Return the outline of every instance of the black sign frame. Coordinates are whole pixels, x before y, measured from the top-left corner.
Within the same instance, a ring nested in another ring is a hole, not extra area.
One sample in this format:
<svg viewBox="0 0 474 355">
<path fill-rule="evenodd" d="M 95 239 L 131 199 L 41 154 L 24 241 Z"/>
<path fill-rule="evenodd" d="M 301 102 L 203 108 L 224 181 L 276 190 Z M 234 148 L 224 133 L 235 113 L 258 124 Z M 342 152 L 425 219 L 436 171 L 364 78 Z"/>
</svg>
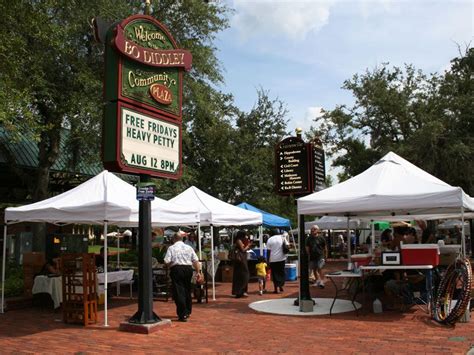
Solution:
<svg viewBox="0 0 474 355">
<path fill-rule="evenodd" d="M 311 146 L 298 137 L 289 137 L 279 142 L 275 149 L 275 189 L 277 194 L 284 195 L 300 195 L 307 194 L 312 192 L 312 171 L 310 168 L 312 165 L 310 161 L 311 151 Z M 297 185 L 294 181 L 301 181 L 301 184 L 294 188 L 293 185 Z"/>
</svg>

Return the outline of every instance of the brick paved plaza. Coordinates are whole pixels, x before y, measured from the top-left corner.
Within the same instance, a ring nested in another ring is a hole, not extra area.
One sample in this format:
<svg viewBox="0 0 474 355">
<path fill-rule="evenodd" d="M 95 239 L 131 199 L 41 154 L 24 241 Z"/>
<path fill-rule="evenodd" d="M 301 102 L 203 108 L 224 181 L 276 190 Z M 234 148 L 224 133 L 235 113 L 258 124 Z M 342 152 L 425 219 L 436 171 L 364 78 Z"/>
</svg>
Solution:
<svg viewBox="0 0 474 355">
<path fill-rule="evenodd" d="M 284 294 L 267 294 L 259 297 L 257 283 L 249 284 L 250 297 L 240 299 L 230 298 L 230 283 L 216 284 L 217 300 L 204 304 L 194 304 L 193 313 L 189 322 L 185 323 L 176 322 L 174 302 L 155 301 L 154 310 L 160 317 L 171 319 L 173 324 L 149 336 L 118 331 L 119 323 L 132 315 L 137 309 L 136 300 L 114 297 L 109 304 L 109 328 L 103 328 L 103 311 L 98 312 L 100 319 L 98 325 L 87 327 L 63 324 L 60 311 L 34 308 L 10 311 L 0 316 L 0 350 L 2 354 L 13 353 L 185 353 L 342 353 L 411 353 L 421 354 L 450 353 L 465 354 L 474 342 L 474 323 L 458 323 L 454 329 L 441 326 L 430 320 L 427 314 L 417 307 L 405 313 L 394 311 L 374 315 L 368 307 L 358 317 L 354 311 L 330 316 L 281 316 L 254 312 L 247 305 L 257 300 L 296 296 L 298 288 L 296 281 L 286 284 Z M 332 297 L 335 289 L 328 283 L 324 291 L 311 286 L 312 297 Z M 332 268 L 343 266 L 332 263 Z"/>
</svg>

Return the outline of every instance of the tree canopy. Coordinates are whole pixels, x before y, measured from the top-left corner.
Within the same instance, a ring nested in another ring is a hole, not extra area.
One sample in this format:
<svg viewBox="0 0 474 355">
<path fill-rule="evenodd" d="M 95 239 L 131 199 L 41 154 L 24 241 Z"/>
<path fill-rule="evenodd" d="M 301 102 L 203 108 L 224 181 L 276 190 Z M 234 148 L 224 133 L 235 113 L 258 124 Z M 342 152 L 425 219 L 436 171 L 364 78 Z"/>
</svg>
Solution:
<svg viewBox="0 0 474 355">
<path fill-rule="evenodd" d="M 102 118 L 103 110 L 102 84 L 104 64 L 103 45 L 94 41 L 91 20 L 98 17 L 111 24 L 144 10 L 144 1 L 100 0 L 92 2 L 84 0 L 21 0 L 14 2 L 0 1 L 0 9 L 2 13 L 0 39 L 0 128 L 9 131 L 11 137 L 27 131 L 39 147 L 39 167 L 33 175 L 16 164 L 16 159 L 0 143 L 0 148 L 10 161 L 9 166 L 13 173 L 28 186 L 33 200 L 39 200 L 49 196 L 50 171 L 60 152 L 60 132 L 66 128 L 69 132 L 67 148 L 70 152 L 69 170 L 74 173 L 79 163 L 90 162 L 100 164 Z M 167 26 L 180 47 L 190 50 L 193 56 L 192 70 L 184 75 L 183 102 L 183 156 L 184 174 L 180 181 L 157 180 L 159 195 L 166 198 L 172 197 L 192 184 L 227 202 L 237 203 L 245 200 L 262 208 L 290 216 L 294 210 L 294 203 L 273 194 L 273 147 L 286 133 L 286 108 L 281 100 L 270 98 L 268 92 L 263 89 L 257 90 L 255 107 L 249 112 L 243 112 L 235 106 L 232 94 L 223 92 L 218 88 L 224 81 L 222 64 L 217 59 L 214 41 L 217 34 L 228 26 L 232 9 L 222 2 L 160 0 L 152 2 L 151 15 Z"/>
<path fill-rule="evenodd" d="M 313 127 L 309 135 L 321 135 L 333 158 L 333 165 L 343 168 L 339 178 L 343 180 L 361 173 L 389 151 L 393 151 L 425 170 L 452 185 L 460 186 L 469 194 L 474 194 L 474 167 L 472 160 L 474 149 L 473 123 L 474 95 L 474 48 L 468 48 L 451 62 L 451 66 L 445 73 L 428 75 L 410 65 L 403 68 L 390 67 L 388 63 L 354 76 L 343 83 L 343 88 L 353 93 L 356 102 L 351 106 L 342 104 L 315 120 L 317 128 Z"/>
</svg>

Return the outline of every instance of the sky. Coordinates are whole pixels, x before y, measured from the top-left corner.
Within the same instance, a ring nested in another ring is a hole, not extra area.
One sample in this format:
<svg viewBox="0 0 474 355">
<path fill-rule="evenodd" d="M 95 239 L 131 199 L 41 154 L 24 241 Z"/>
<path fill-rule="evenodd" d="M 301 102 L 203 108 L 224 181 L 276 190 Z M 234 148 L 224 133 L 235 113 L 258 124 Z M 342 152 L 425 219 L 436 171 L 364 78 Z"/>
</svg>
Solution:
<svg viewBox="0 0 474 355">
<path fill-rule="evenodd" d="M 442 72 L 448 68 L 450 60 L 459 55 L 458 45 L 474 44 L 473 24 L 474 12 L 474 0 L 326 0 L 301 1 L 293 0 L 222 0 L 235 10 L 230 21 L 230 28 L 219 34 L 215 44 L 218 50 L 218 57 L 224 68 L 225 84 L 220 87 L 222 91 L 233 94 L 237 107 L 244 111 L 250 111 L 256 101 L 258 88 L 268 89 L 270 98 L 278 98 L 285 103 L 289 112 L 288 130 L 293 134 L 297 126 L 308 132 L 314 118 L 320 114 L 321 108 L 331 111 L 338 103 L 351 105 L 354 101 L 351 93 L 340 88 L 345 80 L 387 62 L 392 66 L 411 64 L 426 73 Z M 335 172 L 327 166 L 328 171 L 332 176 Z"/>
</svg>

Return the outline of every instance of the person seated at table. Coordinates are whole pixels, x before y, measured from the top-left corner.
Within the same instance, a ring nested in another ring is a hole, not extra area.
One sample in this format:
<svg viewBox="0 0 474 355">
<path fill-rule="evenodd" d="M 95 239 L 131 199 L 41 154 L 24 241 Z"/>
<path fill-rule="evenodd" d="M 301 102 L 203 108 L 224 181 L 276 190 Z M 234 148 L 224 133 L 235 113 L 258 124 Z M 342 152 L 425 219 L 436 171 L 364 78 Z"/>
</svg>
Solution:
<svg viewBox="0 0 474 355">
<path fill-rule="evenodd" d="M 429 228 L 425 228 L 427 229 L 423 230 L 422 236 L 421 240 L 422 244 L 426 244 L 437 243 L 437 241 L 434 232 Z"/>
<path fill-rule="evenodd" d="M 408 228 L 405 239 L 405 243 L 408 244 L 418 244 L 419 242 L 416 230 L 416 229 L 411 227 L 409 228 Z"/>
<path fill-rule="evenodd" d="M 393 238 L 391 229 L 386 229 L 382 232 L 381 236 L 381 240 L 382 248 L 385 250 L 390 249 Z"/>
<path fill-rule="evenodd" d="M 402 242 L 404 243 L 406 242 L 405 237 L 405 232 L 403 227 L 395 227 L 394 230 L 392 242 L 390 244 L 390 249 L 393 250 L 400 250 L 400 246 Z"/>
<path fill-rule="evenodd" d="M 42 269 L 38 275 L 60 275 L 60 259 L 59 254 L 55 253 L 51 255 L 50 255 L 47 260 L 45 264 L 43 265 Z"/>
<path fill-rule="evenodd" d="M 388 278 L 384 285 L 385 299 L 386 310 L 397 310 L 403 311 L 407 309 L 414 304 L 413 292 L 410 288 L 407 277 L 406 273 L 402 271 L 392 271 L 387 270 L 382 274 L 384 274 L 384 278 Z"/>
</svg>

